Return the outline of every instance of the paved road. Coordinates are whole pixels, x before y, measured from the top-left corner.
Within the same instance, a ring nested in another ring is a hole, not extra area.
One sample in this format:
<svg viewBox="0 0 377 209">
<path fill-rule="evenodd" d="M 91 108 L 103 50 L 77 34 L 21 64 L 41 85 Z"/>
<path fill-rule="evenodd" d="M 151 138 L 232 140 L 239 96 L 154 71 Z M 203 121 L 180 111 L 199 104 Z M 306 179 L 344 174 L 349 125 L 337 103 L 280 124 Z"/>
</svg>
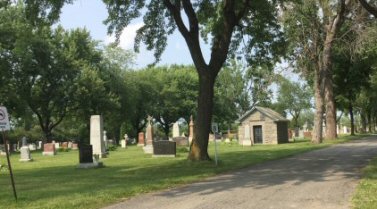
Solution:
<svg viewBox="0 0 377 209">
<path fill-rule="evenodd" d="M 371 137 L 345 144 L 336 145 L 329 148 L 314 151 L 279 160 L 272 161 L 234 172 L 209 178 L 205 181 L 174 189 L 138 196 L 121 203 L 107 207 L 106 209 L 134 208 L 139 209 L 241 209 L 249 208 L 258 209 L 283 209 L 287 208 L 308 209 L 342 209 L 350 207 L 350 199 L 360 177 L 360 169 L 366 165 L 370 159 L 377 155 L 377 137 Z"/>
</svg>

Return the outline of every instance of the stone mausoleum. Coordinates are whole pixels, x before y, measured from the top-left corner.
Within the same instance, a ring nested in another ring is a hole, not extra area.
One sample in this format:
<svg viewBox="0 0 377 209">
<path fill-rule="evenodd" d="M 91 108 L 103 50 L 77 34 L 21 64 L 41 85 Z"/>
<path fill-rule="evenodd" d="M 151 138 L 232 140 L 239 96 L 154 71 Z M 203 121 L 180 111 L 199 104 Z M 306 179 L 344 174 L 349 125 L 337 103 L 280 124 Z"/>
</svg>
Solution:
<svg viewBox="0 0 377 209">
<path fill-rule="evenodd" d="M 284 117 L 271 109 L 257 106 L 256 106 L 247 112 L 237 120 L 239 123 L 238 133 L 239 143 L 242 145 L 249 146 L 253 144 L 271 144 L 288 143 L 288 126 L 289 120 Z"/>
</svg>

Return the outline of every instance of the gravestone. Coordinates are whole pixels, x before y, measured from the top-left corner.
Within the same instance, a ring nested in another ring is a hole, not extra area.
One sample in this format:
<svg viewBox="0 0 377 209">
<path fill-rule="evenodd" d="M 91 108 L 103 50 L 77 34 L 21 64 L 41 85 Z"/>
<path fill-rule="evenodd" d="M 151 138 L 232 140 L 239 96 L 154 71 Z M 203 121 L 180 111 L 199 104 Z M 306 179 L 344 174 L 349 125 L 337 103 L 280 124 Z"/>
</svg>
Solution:
<svg viewBox="0 0 377 209">
<path fill-rule="evenodd" d="M 109 146 L 108 148 L 109 144 L 107 138 L 107 132 L 105 129 L 103 132 L 103 141 L 105 149 L 106 150 L 110 149 L 109 148 Z"/>
<path fill-rule="evenodd" d="M 38 141 L 37 144 L 37 148 L 38 150 L 42 149 L 42 141 Z"/>
<path fill-rule="evenodd" d="M 101 115 L 92 115 L 90 119 L 90 144 L 92 145 L 93 153 L 94 155 L 98 155 L 100 159 L 101 158 L 106 157 L 106 152 L 103 139 L 103 120 Z"/>
<path fill-rule="evenodd" d="M 31 155 L 30 154 L 30 150 L 28 146 L 22 146 L 20 149 L 20 157 L 19 161 L 23 162 L 27 162 L 32 161 Z"/>
<path fill-rule="evenodd" d="M 149 154 L 153 154 L 153 130 L 151 122 L 152 118 L 151 116 L 148 116 L 148 124 L 146 132 L 146 144 L 143 148 L 144 152 Z"/>
<path fill-rule="evenodd" d="M 173 129 L 172 132 L 173 130 L 172 137 L 174 138 L 175 137 L 179 137 L 180 135 L 179 125 L 178 122 L 175 122 L 173 125 Z"/>
<path fill-rule="evenodd" d="M 63 142 L 61 147 L 64 149 L 68 149 L 68 142 Z"/>
<path fill-rule="evenodd" d="M 163 140 L 159 141 L 154 141 L 153 144 L 153 157 L 176 157 L 176 144 L 177 143 L 166 140 Z"/>
<path fill-rule="evenodd" d="M 251 132 L 250 127 L 247 123 L 244 127 L 244 138 L 242 142 L 242 145 L 245 146 L 250 146 L 252 145 Z"/>
<path fill-rule="evenodd" d="M 30 151 L 34 151 L 37 150 L 37 147 L 35 143 L 32 143 L 28 145 L 28 147 Z"/>
<path fill-rule="evenodd" d="M 78 168 L 93 168 L 102 167 L 103 165 L 103 163 L 102 162 L 98 162 L 93 156 L 93 152 L 92 145 L 90 145 L 80 144 L 79 149 L 79 163 Z"/>
<path fill-rule="evenodd" d="M 55 149 L 59 149 L 60 147 L 60 143 L 58 142 L 54 142 Z"/>
<path fill-rule="evenodd" d="M 189 146 L 189 141 L 187 137 L 175 137 L 171 140 L 175 142 L 177 146 Z"/>
<path fill-rule="evenodd" d="M 52 143 L 46 143 L 45 145 L 44 143 L 44 148 L 42 154 L 42 155 L 46 156 L 44 155 L 48 155 L 51 156 L 56 155 L 55 145 Z"/>
<path fill-rule="evenodd" d="M 125 133 L 124 138 L 125 139 L 121 140 L 121 147 L 123 148 L 127 148 L 128 135 L 126 134 Z"/>
<path fill-rule="evenodd" d="M 138 135 L 138 142 L 137 146 L 145 146 L 145 137 L 144 132 L 140 132 Z"/>
<path fill-rule="evenodd" d="M 194 124 L 193 117 L 191 114 L 190 118 L 189 129 L 189 143 L 190 145 L 194 137 Z"/>
<path fill-rule="evenodd" d="M 77 150 L 78 148 L 78 144 L 76 143 L 72 143 L 72 150 Z"/>
</svg>

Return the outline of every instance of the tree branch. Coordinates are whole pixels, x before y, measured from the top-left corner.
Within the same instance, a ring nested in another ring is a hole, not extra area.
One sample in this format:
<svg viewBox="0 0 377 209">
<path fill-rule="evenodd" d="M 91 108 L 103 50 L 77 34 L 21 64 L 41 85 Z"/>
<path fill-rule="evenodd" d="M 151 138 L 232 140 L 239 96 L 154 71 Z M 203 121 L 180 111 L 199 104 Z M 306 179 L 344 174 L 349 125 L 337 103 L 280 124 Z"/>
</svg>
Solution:
<svg viewBox="0 0 377 209">
<path fill-rule="evenodd" d="M 359 0 L 360 4 L 362 5 L 365 10 L 366 10 L 376 18 L 377 18 L 377 7 L 375 7 L 371 5 L 365 0 Z"/>
<path fill-rule="evenodd" d="M 180 0 L 175 0 L 175 4 L 173 4 L 168 0 L 164 0 L 164 3 L 172 15 L 177 25 L 180 32 L 184 37 L 197 70 L 200 73 L 204 73 L 204 71 L 207 67 L 201 49 L 199 39 L 199 29 L 197 17 L 192 5 L 189 0 L 182 0 L 185 12 L 189 19 L 190 29 L 189 32 L 183 22 L 180 11 Z"/>
</svg>

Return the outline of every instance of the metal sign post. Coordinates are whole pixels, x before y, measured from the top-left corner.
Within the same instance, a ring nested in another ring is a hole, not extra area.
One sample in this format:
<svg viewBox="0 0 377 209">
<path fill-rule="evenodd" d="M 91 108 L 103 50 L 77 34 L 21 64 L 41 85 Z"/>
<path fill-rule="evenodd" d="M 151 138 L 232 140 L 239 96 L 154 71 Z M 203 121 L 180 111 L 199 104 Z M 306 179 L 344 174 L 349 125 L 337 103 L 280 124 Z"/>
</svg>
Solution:
<svg viewBox="0 0 377 209">
<path fill-rule="evenodd" d="M 10 160 L 9 155 L 8 142 L 6 136 L 5 131 L 10 130 L 10 126 L 9 119 L 7 111 L 8 110 L 4 107 L 0 106 L 0 128 L 4 142 L 6 155 L 8 165 L 8 169 L 10 173 L 12 187 L 13 189 L 13 193 L 16 200 L 17 202 L 17 196 L 14 179 L 12 169 Z"/>
<path fill-rule="evenodd" d="M 214 132 L 215 138 L 214 136 L 215 150 L 215 164 L 217 167 L 218 163 L 218 159 L 217 146 L 216 134 L 218 131 L 218 124 L 216 123 L 212 123 L 211 126 L 213 134 Z"/>
</svg>

